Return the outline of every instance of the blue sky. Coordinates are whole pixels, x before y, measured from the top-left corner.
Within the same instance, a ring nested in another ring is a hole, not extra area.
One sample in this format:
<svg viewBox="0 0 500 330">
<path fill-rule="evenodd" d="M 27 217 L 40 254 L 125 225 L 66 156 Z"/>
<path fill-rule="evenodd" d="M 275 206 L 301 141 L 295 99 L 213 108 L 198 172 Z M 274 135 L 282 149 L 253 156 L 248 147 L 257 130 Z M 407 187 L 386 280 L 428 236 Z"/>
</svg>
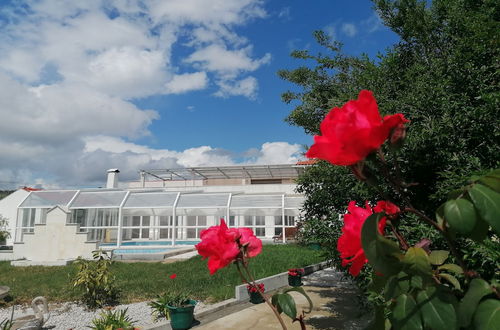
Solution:
<svg viewBox="0 0 500 330">
<path fill-rule="evenodd" d="M 278 78 L 276 72 L 281 69 L 292 69 L 304 64 L 288 56 L 293 49 L 320 50 L 312 38 L 312 31 L 322 29 L 344 44 L 344 50 L 350 54 L 366 53 L 372 57 L 397 41 L 396 36 L 381 24 L 369 1 L 342 1 L 320 0 L 309 1 L 207 0 L 122 0 L 110 1 L 100 0 L 78 1 L 43 0 L 1 2 L 0 10 L 0 113 L 3 119 L 0 125 L 0 188 L 15 185 L 40 185 L 47 187 L 91 186 L 103 183 L 106 168 L 120 167 L 123 179 L 135 179 L 140 168 L 245 164 L 291 163 L 301 158 L 301 144 L 311 144 L 312 139 L 299 128 L 289 126 L 283 120 L 293 107 L 280 102 L 280 94 L 294 86 Z"/>
</svg>

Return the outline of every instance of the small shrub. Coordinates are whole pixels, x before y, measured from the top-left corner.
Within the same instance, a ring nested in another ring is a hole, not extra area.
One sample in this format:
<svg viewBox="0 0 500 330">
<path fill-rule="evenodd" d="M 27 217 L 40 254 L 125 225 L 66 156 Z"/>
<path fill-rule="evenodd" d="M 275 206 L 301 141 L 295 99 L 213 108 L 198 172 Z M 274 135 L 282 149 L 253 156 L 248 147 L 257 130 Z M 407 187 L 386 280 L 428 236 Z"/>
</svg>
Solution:
<svg viewBox="0 0 500 330">
<path fill-rule="evenodd" d="M 116 304 L 118 300 L 119 291 L 115 283 L 116 282 L 115 277 L 111 272 L 110 267 L 112 263 L 106 252 L 100 250 L 93 253 L 94 260 L 87 260 L 80 258 L 76 261 L 78 269 L 75 280 L 73 282 L 74 287 L 82 289 L 84 292 L 82 298 L 82 302 L 88 307 L 93 309 Z"/>
<path fill-rule="evenodd" d="M 164 318 L 168 320 L 170 318 L 168 306 L 179 307 L 186 305 L 186 302 L 189 301 L 190 295 L 191 294 L 183 292 L 185 293 L 163 293 L 162 295 L 158 295 L 156 299 L 150 302 L 149 305 L 152 309 L 152 314 L 157 321 Z"/>
<path fill-rule="evenodd" d="M 8 222 L 6 218 L 1 215 L 0 216 L 0 245 L 6 244 L 5 243 L 6 239 L 10 238 L 10 234 L 7 230 Z M 1 325 L 4 323 L 2 322 L 0 325 Z"/>
<path fill-rule="evenodd" d="M 10 330 L 12 328 L 13 324 L 13 322 L 12 321 L 8 319 L 4 319 L 4 320 L 0 322 L 0 330 Z"/>
<path fill-rule="evenodd" d="M 99 318 L 93 320 L 90 328 L 96 330 L 117 330 L 115 329 L 131 330 L 135 329 L 134 325 L 137 321 L 133 321 L 127 314 L 128 309 L 124 309 L 126 310 L 106 311 L 102 312 Z"/>
</svg>

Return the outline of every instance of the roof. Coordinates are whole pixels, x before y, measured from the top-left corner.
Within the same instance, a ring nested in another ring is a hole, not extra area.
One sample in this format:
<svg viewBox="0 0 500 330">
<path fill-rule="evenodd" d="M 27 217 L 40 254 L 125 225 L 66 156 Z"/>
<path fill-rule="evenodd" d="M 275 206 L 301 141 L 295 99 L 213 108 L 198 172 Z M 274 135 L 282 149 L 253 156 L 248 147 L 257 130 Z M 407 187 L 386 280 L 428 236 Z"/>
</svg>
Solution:
<svg viewBox="0 0 500 330">
<path fill-rule="evenodd" d="M 317 163 L 318 161 L 318 159 L 309 159 L 307 160 L 299 161 L 295 164 L 298 165 L 313 165 Z"/>
<path fill-rule="evenodd" d="M 141 170 L 141 173 L 152 176 L 158 179 L 166 181 L 175 180 L 195 180 L 218 179 L 240 179 L 244 178 L 257 179 L 272 179 L 295 178 L 304 170 L 303 166 L 292 164 L 286 164 L 282 165 L 256 165 L 234 166 L 200 167 L 165 169 L 161 169 Z"/>
</svg>

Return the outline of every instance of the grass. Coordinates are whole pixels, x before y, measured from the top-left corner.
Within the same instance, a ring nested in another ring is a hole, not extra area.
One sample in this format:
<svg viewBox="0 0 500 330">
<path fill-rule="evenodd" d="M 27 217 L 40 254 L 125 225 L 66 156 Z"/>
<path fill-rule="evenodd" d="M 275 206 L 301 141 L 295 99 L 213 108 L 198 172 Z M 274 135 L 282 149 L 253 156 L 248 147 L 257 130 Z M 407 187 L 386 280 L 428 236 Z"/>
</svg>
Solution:
<svg viewBox="0 0 500 330">
<path fill-rule="evenodd" d="M 242 284 L 235 266 L 231 265 L 210 276 L 205 261 L 198 256 L 187 260 L 169 264 L 157 263 L 124 263 L 118 262 L 113 264 L 112 271 L 116 275 L 117 283 L 121 292 L 120 303 L 126 303 L 153 299 L 159 294 L 168 290 L 177 290 L 191 293 L 192 298 L 212 303 L 234 297 L 234 286 Z M 76 272 L 76 266 L 46 267 L 39 266 L 23 267 L 12 267 L 9 262 L 0 262 L 0 285 L 8 285 L 11 289 L 11 294 L 14 303 L 27 303 L 37 296 L 45 296 L 51 302 L 75 301 L 79 299 L 80 292 L 73 289 L 71 282 Z M 264 245 L 262 254 L 250 260 L 250 268 L 255 278 L 261 278 L 283 272 L 290 268 L 298 268 L 323 261 L 320 251 L 315 251 L 296 245 Z M 168 277 L 174 273 L 178 274 L 174 281 Z"/>
</svg>

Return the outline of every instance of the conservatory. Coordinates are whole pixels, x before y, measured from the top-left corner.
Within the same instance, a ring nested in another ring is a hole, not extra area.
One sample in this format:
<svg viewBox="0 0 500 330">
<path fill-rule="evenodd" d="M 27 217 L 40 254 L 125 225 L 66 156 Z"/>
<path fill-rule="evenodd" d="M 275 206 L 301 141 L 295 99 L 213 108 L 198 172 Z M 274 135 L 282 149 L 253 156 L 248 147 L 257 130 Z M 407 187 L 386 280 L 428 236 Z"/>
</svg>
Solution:
<svg viewBox="0 0 500 330">
<path fill-rule="evenodd" d="M 78 232 L 87 234 L 87 242 L 96 242 L 102 245 L 113 245 L 118 247 L 136 242 L 151 242 L 147 244 L 169 244 L 174 245 L 198 241 L 202 230 L 219 223 L 221 218 L 225 219 L 229 227 L 251 227 L 256 235 L 263 239 L 270 239 L 280 234 L 285 242 L 285 228 L 296 226 L 303 200 L 301 195 L 279 192 L 247 193 L 230 189 L 226 192 L 189 191 L 180 189 L 176 191 L 160 188 L 125 189 L 109 188 L 104 189 L 70 190 L 32 191 L 19 205 L 14 237 L 17 244 L 23 242 L 25 235 L 34 233 L 36 225 L 45 225 L 48 211 L 57 206 L 68 212 L 67 225 L 76 225 Z"/>
</svg>

